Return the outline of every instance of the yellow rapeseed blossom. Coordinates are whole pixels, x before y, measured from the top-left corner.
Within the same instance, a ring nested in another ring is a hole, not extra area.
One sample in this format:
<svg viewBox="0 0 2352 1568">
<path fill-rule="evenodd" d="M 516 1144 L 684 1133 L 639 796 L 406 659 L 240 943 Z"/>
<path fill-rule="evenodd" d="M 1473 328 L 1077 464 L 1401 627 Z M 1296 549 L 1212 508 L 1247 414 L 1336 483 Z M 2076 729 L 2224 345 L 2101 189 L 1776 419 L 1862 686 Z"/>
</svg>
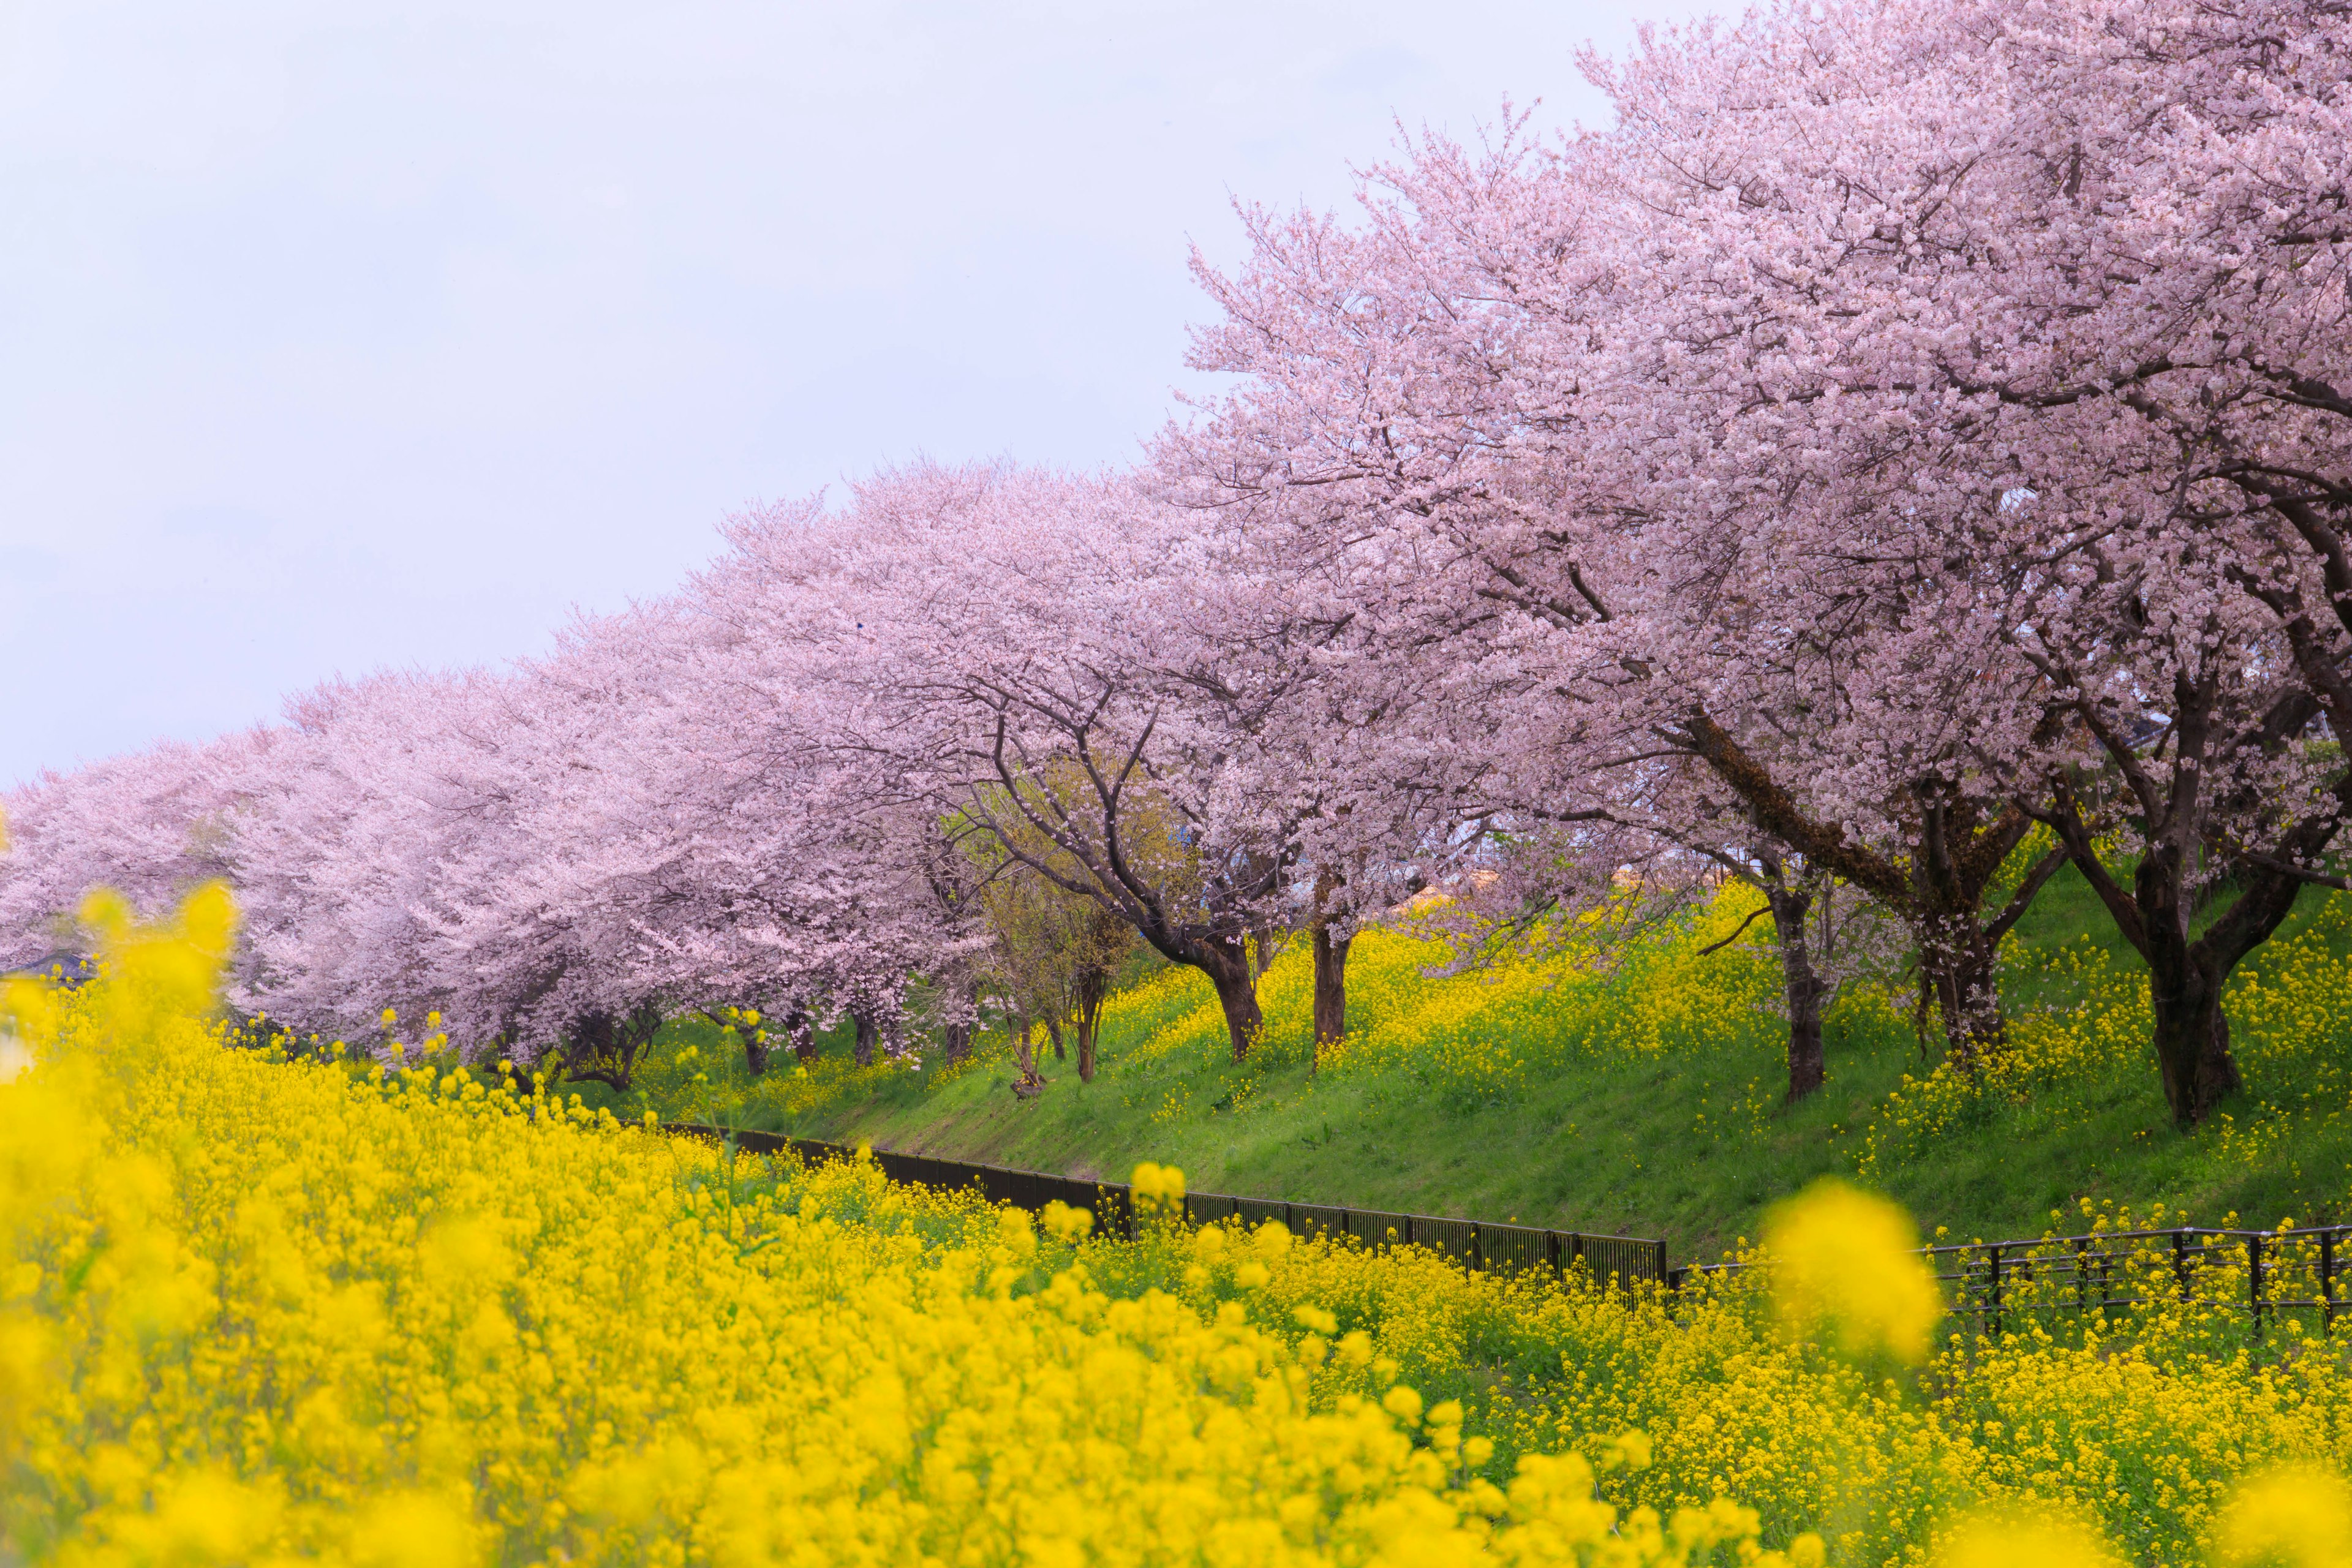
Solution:
<svg viewBox="0 0 2352 1568">
<path fill-rule="evenodd" d="M 1925 1359 L 1942 1305 L 1935 1279 L 1916 1251 L 1916 1231 L 1900 1207 L 1834 1180 L 1823 1180 L 1774 1211 L 1768 1223 L 1764 1246 L 1769 1258 L 1774 1301 L 1782 1320 L 1800 1332 L 1827 1328 L 1850 1355 L 1888 1353 L 1909 1364 Z"/>
<path fill-rule="evenodd" d="M 2352 1489 L 2340 1476 L 2305 1467 L 2290 1467 L 2259 1477 L 2241 1488 L 2222 1515 L 2216 1534 L 2218 1562 L 2235 1568 L 2352 1568 Z"/>
<path fill-rule="evenodd" d="M 2032 1513 L 2000 1510 L 1963 1520 L 1940 1541 L 1934 1559 L 1935 1568 L 2124 1568 L 2123 1563 L 2092 1531 L 2075 1521 L 2042 1510 Z"/>
<path fill-rule="evenodd" d="M 1179 1168 L 1145 1162 L 1135 1167 L 1130 1179 L 1131 1198 L 1138 1219 L 1148 1223 L 1169 1222 L 1181 1217 L 1185 1194 L 1184 1174 Z"/>
</svg>

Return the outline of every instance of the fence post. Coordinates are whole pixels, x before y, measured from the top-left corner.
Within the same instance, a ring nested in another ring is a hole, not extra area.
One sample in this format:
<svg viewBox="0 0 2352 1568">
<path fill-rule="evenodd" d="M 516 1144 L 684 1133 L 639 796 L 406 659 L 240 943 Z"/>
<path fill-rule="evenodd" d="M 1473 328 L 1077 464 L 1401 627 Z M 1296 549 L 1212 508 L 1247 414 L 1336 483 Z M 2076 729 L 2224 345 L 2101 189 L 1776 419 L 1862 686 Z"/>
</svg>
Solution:
<svg viewBox="0 0 2352 1568">
<path fill-rule="evenodd" d="M 2324 1230 L 2320 1237 L 2320 1293 L 2322 1300 L 2323 1335 L 2332 1332 L 2336 1311 L 2334 1282 L 2335 1269 L 2335 1244 L 2337 1234 L 2333 1230 Z"/>
<path fill-rule="evenodd" d="M 2001 1331 L 2002 1284 L 2002 1245 L 1997 1243 L 1990 1245 L 1990 1289 L 1987 1324 L 1991 1336 L 1998 1337 Z"/>
<path fill-rule="evenodd" d="M 1469 1246 L 1465 1257 L 1465 1273 L 1483 1270 L 1485 1267 L 1481 1227 L 1474 1222 L 1470 1226 Z"/>
<path fill-rule="evenodd" d="M 1654 1243 L 1655 1248 L 1654 1257 L 1655 1278 L 1664 1283 L 1667 1280 L 1667 1263 L 1666 1244 L 1662 1238 Z"/>
<path fill-rule="evenodd" d="M 2183 1304 L 2189 1301 L 2191 1296 L 2188 1265 L 2186 1230 L 2175 1229 L 2171 1234 L 2171 1242 L 2179 1294 Z"/>
<path fill-rule="evenodd" d="M 2264 1280 L 2264 1263 L 2262 1243 L 2263 1238 L 2261 1233 L 2255 1232 L 2247 1236 L 2250 1301 L 2253 1335 L 2259 1339 L 2263 1331 L 2263 1302 Z"/>
</svg>

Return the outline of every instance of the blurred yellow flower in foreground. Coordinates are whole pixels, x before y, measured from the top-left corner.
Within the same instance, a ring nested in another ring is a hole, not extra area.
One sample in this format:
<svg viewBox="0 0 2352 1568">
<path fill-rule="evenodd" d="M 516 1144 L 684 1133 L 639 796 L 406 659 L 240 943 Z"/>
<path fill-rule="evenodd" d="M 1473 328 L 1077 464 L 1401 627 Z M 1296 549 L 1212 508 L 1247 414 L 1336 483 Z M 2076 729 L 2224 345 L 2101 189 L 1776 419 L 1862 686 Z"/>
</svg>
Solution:
<svg viewBox="0 0 2352 1568">
<path fill-rule="evenodd" d="M 2221 1516 L 2216 1540 L 2218 1560 L 2232 1568 L 2352 1568 L 2352 1489 L 2341 1477 L 2314 1468 L 2295 1466 L 2258 1477 L 2242 1488 Z"/>
<path fill-rule="evenodd" d="M 1772 1212 L 1763 1240 L 1769 1258 L 1774 1304 L 1784 1323 L 1799 1333 L 1828 1331 L 1850 1356 L 1888 1353 L 1909 1364 L 1925 1359 L 1943 1308 L 1936 1279 L 1920 1254 L 1915 1227 L 1901 1207 L 1832 1179 L 1824 1179 Z"/>
<path fill-rule="evenodd" d="M 1934 1559 L 1936 1568 L 2123 1568 L 2122 1563 L 2094 1532 L 2063 1515 L 2004 1510 L 1983 1512 L 1964 1521 L 1941 1541 Z"/>
</svg>

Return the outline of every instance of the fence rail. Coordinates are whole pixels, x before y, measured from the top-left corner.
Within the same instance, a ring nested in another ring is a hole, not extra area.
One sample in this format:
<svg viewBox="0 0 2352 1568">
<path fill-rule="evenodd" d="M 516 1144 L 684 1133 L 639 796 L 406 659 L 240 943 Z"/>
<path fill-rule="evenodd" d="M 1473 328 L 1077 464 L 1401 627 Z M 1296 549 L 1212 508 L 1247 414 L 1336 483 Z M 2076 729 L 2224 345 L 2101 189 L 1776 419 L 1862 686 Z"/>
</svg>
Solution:
<svg viewBox="0 0 2352 1568">
<path fill-rule="evenodd" d="M 2343 1292 L 2352 1225 L 2265 1230 L 2193 1226 L 1936 1245 L 1923 1249 L 1954 1315 L 1975 1318 L 1995 1334 L 2021 1321 L 2063 1314 L 2081 1315 L 2160 1305 L 2204 1306 L 2247 1313 L 2256 1332 L 2283 1313 L 2307 1314 L 2322 1333 L 2331 1331 L 2347 1301 Z M 1733 1262 L 1675 1270 L 1677 1285 L 1685 1279 L 1736 1274 L 1748 1265 Z"/>
<path fill-rule="evenodd" d="M 1469 1268 L 1499 1272 L 1540 1268 L 1565 1272 L 1581 1263 L 1597 1279 L 1671 1284 L 1663 1240 L 1577 1233 L 1508 1224 L 1206 1193 L 1187 1193 L 1182 1217 L 1194 1226 L 1234 1218 L 1251 1226 L 1276 1219 L 1300 1235 L 1351 1237 L 1368 1247 L 1416 1246 L 1427 1247 Z M 1092 1182 L 1045 1173 L 878 1150 L 869 1150 L 873 1162 L 888 1179 L 953 1191 L 978 1185 L 987 1200 L 1036 1211 L 1055 1201 L 1093 1214 L 1097 1231 L 1131 1239 L 1137 1235 L 1132 1191 L 1126 1184 Z M 738 1147 L 760 1154 L 794 1153 L 809 1163 L 856 1158 L 854 1147 L 765 1132 L 736 1131 L 693 1123 L 667 1123 L 664 1131 L 709 1139 L 733 1138 Z"/>
<path fill-rule="evenodd" d="M 2352 1225 L 2291 1230 L 2189 1227 L 1937 1245 L 1923 1249 L 1955 1315 L 1978 1319 L 1992 1333 L 2039 1315 L 2101 1313 L 2168 1302 L 2249 1312 L 2256 1332 L 2283 1313 L 2303 1313 L 2324 1333 L 2347 1306 L 2345 1277 L 2352 1261 Z M 1748 1266 L 1737 1262 L 1669 1268 L 1664 1240 L 1579 1233 L 1508 1224 L 1206 1193 L 1189 1193 L 1182 1216 L 1195 1226 L 1234 1218 L 1251 1226 L 1276 1219 L 1298 1235 L 1350 1237 L 1368 1247 L 1423 1246 L 1473 1270 L 1570 1270 L 1580 1263 L 1599 1280 L 1653 1281 L 1676 1292 L 1691 1282 L 1737 1274 Z M 873 1149 L 870 1157 L 887 1178 L 950 1191 L 978 1185 L 987 1200 L 1039 1211 L 1055 1200 L 1092 1213 L 1098 1231 L 1132 1239 L 1136 1233 L 1132 1192 L 1127 1184 Z M 740 1148 L 766 1154 L 795 1153 L 809 1163 L 856 1158 L 852 1146 L 674 1122 L 665 1131 L 711 1139 L 733 1138 Z"/>
</svg>

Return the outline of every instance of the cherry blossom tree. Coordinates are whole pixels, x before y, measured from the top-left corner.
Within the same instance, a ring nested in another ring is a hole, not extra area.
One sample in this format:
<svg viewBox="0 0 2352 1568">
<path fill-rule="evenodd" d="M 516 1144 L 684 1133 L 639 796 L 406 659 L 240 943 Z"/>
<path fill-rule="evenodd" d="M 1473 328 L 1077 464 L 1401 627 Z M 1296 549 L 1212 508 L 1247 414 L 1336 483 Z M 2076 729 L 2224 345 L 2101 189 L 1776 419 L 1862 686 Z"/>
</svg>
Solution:
<svg viewBox="0 0 2352 1568">
<path fill-rule="evenodd" d="M 233 877 L 239 818 L 255 782 L 275 763 L 284 737 L 269 729 L 237 731 L 204 745 L 170 742 L 63 773 L 48 773 L 0 800 L 8 847 L 0 856 L 0 964 L 16 965 L 88 952 L 76 921 L 81 901 L 94 889 L 108 888 L 126 897 L 142 919 L 160 919 L 199 883 Z"/>
<path fill-rule="evenodd" d="M 1906 661 L 1876 689 L 1925 712 L 1902 671 L 1960 646 L 1987 671 L 2021 662 L 2035 678 L 1999 741 L 1975 740 L 1954 786 L 2045 819 L 2150 966 L 2157 1055 L 2175 1116 L 2194 1121 L 2236 1082 L 2219 999 L 2230 968 L 2280 923 L 2340 826 L 2347 783 L 2314 721 L 2340 734 L 2345 710 L 2328 702 L 2351 648 L 2327 577 L 2346 490 L 2330 401 L 2345 381 L 2343 15 L 2312 5 L 1877 5 L 1773 16 L 1741 37 L 1692 38 L 1612 75 L 1631 154 L 1615 165 L 1655 224 L 1643 271 L 1667 306 L 1642 384 L 1672 422 L 1655 450 L 1694 478 L 1816 528 L 1840 594 L 1907 557 L 1913 580 L 1967 587 L 1887 647 Z M 2132 890 L 2099 858 L 2094 798 L 2112 783 Z M 2238 897 L 2203 937 L 2190 938 L 2200 889 L 2227 877 Z"/>
<path fill-rule="evenodd" d="M 1529 816 L 1624 813 L 1623 771 L 1674 754 L 1703 765 L 1747 818 L 1734 838 L 1871 891 L 1911 926 L 1958 1061 L 2000 1048 L 1992 952 L 2018 905 L 1987 915 L 1995 887 L 2027 895 L 2058 863 L 2046 855 L 2020 883 L 2001 870 L 2067 777 L 2148 743 L 2144 726 L 2087 726 L 2079 679 L 2049 649 L 2093 646 L 2148 603 L 2084 587 L 2154 570 L 2185 613 L 2304 552 L 2301 580 L 2263 584 L 2275 624 L 2265 646 L 2206 616 L 2196 658 L 2150 645 L 2103 689 L 2172 692 L 2168 667 L 2287 668 L 2301 606 L 2325 602 L 2326 443 L 2282 465 L 2280 434 L 2324 426 L 2340 332 L 2340 17 L 2324 8 L 1865 5 L 1774 12 L 1651 41 L 1627 63 L 1588 62 L 1615 100 L 1620 126 L 1538 158 L 1510 136 L 1480 158 L 1431 142 L 1369 184 L 1361 227 L 1248 214 L 1257 254 L 1241 275 L 1209 280 L 1227 319 L 1202 338 L 1196 363 L 1251 378 L 1215 420 L 1171 442 L 1193 482 L 1297 532 L 1299 550 L 1353 552 L 1366 611 L 1390 614 L 1426 692 L 1458 682 L 1464 737 L 1488 721 L 1496 778 L 1578 780 L 1575 795 L 1489 786 Z M 2240 863 L 2308 880 L 2334 810 L 2295 806 L 2327 783 L 2222 793 L 2272 813 L 2272 835 Z M 2269 691 L 2221 727 L 2274 778 L 2289 757 L 2324 763 L 2287 693 Z M 2235 421 L 2267 420 L 2210 470 L 2197 523 L 2179 502 Z M 2217 549 L 2228 516 L 2273 513 L 2266 553 Z M 2284 904 L 2245 897 L 2222 948 L 2268 932 Z M 2202 1114 L 2165 1037 L 2200 1030 L 2158 1025 L 2178 1112 Z M 2155 958 L 2160 1017 L 2200 991 Z M 2203 403 L 2217 366 L 2237 354 L 2248 392 Z M 2299 684 L 2325 685 L 2331 627 L 2294 666 Z M 2259 315 L 2273 346 L 2222 348 Z M 2184 211 L 2206 227 L 2202 251 L 2183 255 Z M 2202 817 L 2176 830 L 2211 845 L 2229 836 Z M 1381 575 L 1402 561 L 1418 572 L 1402 594 Z M 1687 837 L 1698 822 L 1654 817 L 1647 826 Z M 2158 890 L 2169 930 L 2186 902 Z M 2258 500 L 2211 501 L 2223 482 Z"/>
<path fill-rule="evenodd" d="M 1633 375 L 1640 334 L 1627 318 L 1651 283 L 1629 259 L 1625 214 L 1598 154 L 1539 167 L 1511 142 L 1480 161 L 1434 142 L 1366 192 L 1366 230 L 1249 214 L 1257 255 L 1239 278 L 1209 279 L 1228 320 L 1202 336 L 1194 363 L 1251 378 L 1215 417 L 1163 443 L 1162 460 L 1204 505 L 1241 508 L 1304 559 L 1337 562 L 1365 648 L 1357 668 L 1397 755 L 1371 776 L 1416 779 L 1462 816 L 1507 811 L 1536 821 L 1616 819 L 1675 837 L 1732 829 L 1719 847 L 1752 865 L 1755 842 L 1844 878 L 1905 910 L 1938 979 L 1956 1057 L 1971 1061 L 1999 1032 L 1989 931 L 1973 911 L 2031 819 L 1953 791 L 1969 744 L 1996 727 L 2013 729 L 2034 673 L 2001 648 L 2003 680 L 1988 684 L 1984 661 L 1944 660 L 1934 713 L 1971 715 L 1974 731 L 1948 721 L 1923 763 L 1921 737 L 1853 673 L 1860 638 L 1892 664 L 1904 619 L 1949 618 L 1883 582 L 1826 622 L 1759 613 L 1759 583 L 1821 595 L 1755 511 L 1695 509 L 1641 441 L 1653 429 Z M 1651 816 L 1647 781 L 1663 757 L 1703 765 L 1745 808 L 1737 825 Z M 1860 801 L 1885 851 L 1856 843 Z"/>
<path fill-rule="evenodd" d="M 1036 877 L 1113 912 L 1171 961 L 1203 970 L 1219 995 L 1237 1060 L 1260 1031 L 1252 938 L 1283 900 L 1299 808 L 1296 785 L 1252 772 L 1245 738 L 1274 694 L 1227 671 L 1186 637 L 1182 610 L 1215 588 L 1174 515 L 1122 480 L 1077 479 L 1008 468 L 925 468 L 877 477 L 835 518 L 807 505 L 758 513 L 732 531 L 739 555 L 705 589 L 712 602 L 732 605 L 742 636 L 788 660 L 795 689 L 825 694 L 828 753 L 887 798 L 921 799 L 938 815 L 980 827 Z"/>
</svg>

